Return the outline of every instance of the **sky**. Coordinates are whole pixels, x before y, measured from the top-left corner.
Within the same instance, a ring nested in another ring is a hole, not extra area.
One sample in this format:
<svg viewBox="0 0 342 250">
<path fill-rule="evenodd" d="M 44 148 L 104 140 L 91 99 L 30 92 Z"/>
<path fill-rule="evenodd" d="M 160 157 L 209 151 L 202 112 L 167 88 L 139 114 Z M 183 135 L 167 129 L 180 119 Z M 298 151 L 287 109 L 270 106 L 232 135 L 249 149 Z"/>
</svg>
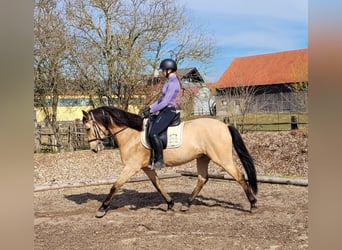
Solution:
<svg viewBox="0 0 342 250">
<path fill-rule="evenodd" d="M 212 34 L 215 40 L 215 48 L 217 52 L 209 65 L 195 65 L 206 82 L 216 82 L 228 67 L 234 58 L 255 55 L 307 48 L 308 48 L 308 0 L 180 0 L 180 2 L 186 6 L 189 11 L 189 16 Z"/>
</svg>

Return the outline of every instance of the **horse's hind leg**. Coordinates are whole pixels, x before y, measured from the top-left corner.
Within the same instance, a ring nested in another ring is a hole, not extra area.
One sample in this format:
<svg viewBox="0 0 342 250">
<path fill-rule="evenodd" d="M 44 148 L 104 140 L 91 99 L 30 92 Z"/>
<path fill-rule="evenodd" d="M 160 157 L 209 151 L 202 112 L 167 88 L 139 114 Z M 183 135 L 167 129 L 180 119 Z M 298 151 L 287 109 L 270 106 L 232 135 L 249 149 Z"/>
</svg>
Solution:
<svg viewBox="0 0 342 250">
<path fill-rule="evenodd" d="M 143 168 L 143 170 L 145 173 L 149 178 L 157 190 L 162 196 L 166 202 L 168 206 L 168 209 L 172 209 L 174 205 L 174 203 L 172 199 L 166 191 L 165 191 L 160 182 L 160 180 L 157 175 L 155 171 L 149 168 Z"/>
<path fill-rule="evenodd" d="M 188 210 L 188 209 L 191 205 L 193 201 L 199 193 L 203 187 L 204 185 L 208 180 L 208 165 L 210 160 L 207 156 L 203 156 L 197 159 L 197 165 L 198 177 L 197 184 L 192 193 L 187 203 L 182 206 L 181 210 L 184 211 Z"/>
<path fill-rule="evenodd" d="M 253 194 L 250 187 L 247 183 L 244 175 L 235 165 L 232 161 L 228 161 L 230 162 L 227 164 L 218 164 L 221 166 L 240 184 L 244 191 L 250 203 L 251 209 L 256 207 L 255 205 L 257 201 L 257 200 Z"/>
</svg>

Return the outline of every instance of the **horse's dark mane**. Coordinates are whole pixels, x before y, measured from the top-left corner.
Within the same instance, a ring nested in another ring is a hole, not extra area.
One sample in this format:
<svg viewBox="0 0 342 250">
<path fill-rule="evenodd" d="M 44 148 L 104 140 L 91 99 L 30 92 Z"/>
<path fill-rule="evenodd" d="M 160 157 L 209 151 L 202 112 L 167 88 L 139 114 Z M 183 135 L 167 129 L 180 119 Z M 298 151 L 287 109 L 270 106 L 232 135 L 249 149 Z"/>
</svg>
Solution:
<svg viewBox="0 0 342 250">
<path fill-rule="evenodd" d="M 140 116 L 120 109 L 110 106 L 103 106 L 98 108 L 97 108 L 90 111 L 94 116 L 97 122 L 101 123 L 103 125 L 108 129 L 113 121 L 115 123 L 120 126 L 126 126 L 136 130 L 141 131 L 143 130 L 143 118 Z"/>
</svg>

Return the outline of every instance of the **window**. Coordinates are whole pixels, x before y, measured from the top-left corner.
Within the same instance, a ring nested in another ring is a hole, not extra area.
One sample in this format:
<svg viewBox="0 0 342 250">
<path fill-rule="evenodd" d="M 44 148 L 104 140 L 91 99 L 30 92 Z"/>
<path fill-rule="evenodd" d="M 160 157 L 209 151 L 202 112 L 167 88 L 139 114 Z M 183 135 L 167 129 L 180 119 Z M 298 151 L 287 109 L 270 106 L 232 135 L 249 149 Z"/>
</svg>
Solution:
<svg viewBox="0 0 342 250">
<path fill-rule="evenodd" d="M 58 102 L 58 106 L 90 106 L 90 102 L 89 98 L 60 98 Z"/>
</svg>

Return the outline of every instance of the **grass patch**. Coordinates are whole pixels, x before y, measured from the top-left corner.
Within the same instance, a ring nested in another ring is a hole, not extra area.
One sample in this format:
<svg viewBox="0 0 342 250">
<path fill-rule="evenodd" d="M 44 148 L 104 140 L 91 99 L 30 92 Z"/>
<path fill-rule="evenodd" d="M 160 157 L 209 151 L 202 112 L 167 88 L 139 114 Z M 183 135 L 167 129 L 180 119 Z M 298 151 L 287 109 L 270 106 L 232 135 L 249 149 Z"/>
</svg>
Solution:
<svg viewBox="0 0 342 250">
<path fill-rule="evenodd" d="M 241 130 L 246 131 L 284 131 L 291 130 L 291 123 L 293 118 L 297 121 L 298 129 L 308 129 L 308 113 L 256 113 L 254 114 L 247 114 L 244 118 L 242 115 L 236 116 L 232 116 L 225 119 L 225 121 L 236 126 Z"/>
</svg>

